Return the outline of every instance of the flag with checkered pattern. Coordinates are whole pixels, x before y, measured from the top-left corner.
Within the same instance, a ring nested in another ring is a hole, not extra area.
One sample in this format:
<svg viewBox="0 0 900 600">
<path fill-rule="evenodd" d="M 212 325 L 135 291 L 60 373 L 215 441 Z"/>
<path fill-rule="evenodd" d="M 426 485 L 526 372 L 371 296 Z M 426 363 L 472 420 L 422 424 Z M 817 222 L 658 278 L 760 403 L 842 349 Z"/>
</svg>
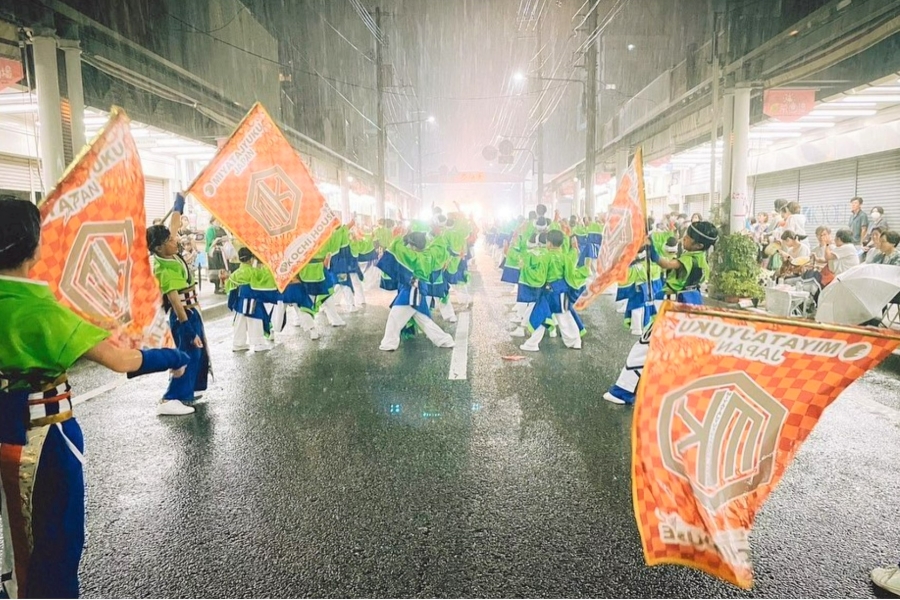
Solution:
<svg viewBox="0 0 900 600">
<path fill-rule="evenodd" d="M 619 183 L 614 200 L 608 209 L 601 243 L 596 265 L 597 276 L 587 287 L 575 305 L 575 310 L 582 310 L 594 301 L 608 288 L 625 277 L 631 264 L 637 256 L 646 238 L 646 205 L 643 172 L 642 149 L 638 148 L 633 160 Z"/>
<path fill-rule="evenodd" d="M 257 102 L 190 187 L 186 196 L 200 202 L 259 259 L 273 271 L 279 289 L 283 291 L 294 277 L 310 260 L 340 223 L 316 185 L 305 164 L 261 104 Z"/>
<path fill-rule="evenodd" d="M 898 334 L 870 329 L 832 326 L 741 312 L 708 309 L 666 302 L 654 325 L 635 405 L 632 438 L 633 445 L 632 476 L 634 509 L 647 565 L 678 564 L 697 568 L 746 589 L 753 585 L 749 538 L 756 514 L 827 407 L 849 384 L 885 359 L 900 343 Z"/>
<path fill-rule="evenodd" d="M 144 199 L 144 178 L 137 148 L 130 131 L 129 120 L 123 109 L 113 107 L 107 124 L 67 169 L 56 186 L 40 205 L 42 223 L 40 259 L 31 272 L 31 277 L 47 282 L 59 301 L 87 320 L 110 331 L 112 341 L 122 348 L 160 347 L 169 341 L 167 322 L 161 306 L 161 293 L 150 264 L 146 238 Z"/>
</svg>

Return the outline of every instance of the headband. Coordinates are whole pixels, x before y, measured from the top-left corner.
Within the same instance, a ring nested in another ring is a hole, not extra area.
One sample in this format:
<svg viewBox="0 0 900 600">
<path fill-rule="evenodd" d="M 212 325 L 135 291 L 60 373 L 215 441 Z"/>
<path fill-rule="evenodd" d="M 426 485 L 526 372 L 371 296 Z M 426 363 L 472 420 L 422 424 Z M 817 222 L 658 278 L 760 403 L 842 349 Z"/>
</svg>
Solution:
<svg viewBox="0 0 900 600">
<path fill-rule="evenodd" d="M 696 228 L 694 224 L 689 225 L 689 230 L 693 233 L 708 241 L 710 244 L 714 244 L 717 240 L 717 236 L 715 237 L 711 237 L 702 233 Z"/>
</svg>

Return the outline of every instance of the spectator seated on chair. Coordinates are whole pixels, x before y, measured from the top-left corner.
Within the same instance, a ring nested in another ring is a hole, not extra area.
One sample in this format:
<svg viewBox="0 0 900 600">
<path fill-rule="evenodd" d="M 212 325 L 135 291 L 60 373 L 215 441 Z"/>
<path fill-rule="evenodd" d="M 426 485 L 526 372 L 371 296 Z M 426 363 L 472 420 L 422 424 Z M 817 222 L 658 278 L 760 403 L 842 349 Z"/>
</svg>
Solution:
<svg viewBox="0 0 900 600">
<path fill-rule="evenodd" d="M 785 231 L 781 234 L 782 248 L 779 252 L 784 261 L 778 274 L 778 278 L 785 280 L 798 277 L 805 271 L 810 261 L 810 250 L 808 246 L 800 242 L 797 235 L 791 231 Z"/>
<path fill-rule="evenodd" d="M 869 243 L 864 246 L 863 250 L 865 254 L 865 262 L 870 263 L 874 262 L 874 260 L 880 253 L 879 249 L 880 245 L 881 237 L 885 230 L 876 227 L 871 230 L 869 238 Z"/>
<path fill-rule="evenodd" d="M 871 261 L 866 261 L 875 264 L 882 264 L 887 265 L 900 266 L 900 252 L 896 247 L 900 242 L 900 233 L 893 231 L 886 231 L 881 236 L 878 251 Z"/>
<path fill-rule="evenodd" d="M 815 251 L 816 263 L 832 275 L 839 275 L 854 266 L 860 264 L 859 255 L 857 249 L 852 242 L 852 233 L 847 229 L 839 229 L 832 239 L 829 228 L 822 226 L 816 229 L 816 234 L 819 241 L 819 246 Z M 830 281 L 825 281 L 826 277 L 823 273 L 823 283 L 827 285 Z"/>
</svg>

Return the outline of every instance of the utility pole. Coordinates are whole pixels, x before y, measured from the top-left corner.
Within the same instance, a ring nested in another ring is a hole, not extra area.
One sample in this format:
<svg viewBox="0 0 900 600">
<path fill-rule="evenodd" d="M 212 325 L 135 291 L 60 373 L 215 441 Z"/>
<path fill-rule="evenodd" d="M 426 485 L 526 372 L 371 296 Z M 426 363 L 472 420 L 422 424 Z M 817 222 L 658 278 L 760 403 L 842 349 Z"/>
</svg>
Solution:
<svg viewBox="0 0 900 600">
<path fill-rule="evenodd" d="M 375 195 L 376 205 L 376 219 L 385 219 L 385 198 L 386 194 L 385 173 L 385 158 L 387 142 L 387 134 L 384 119 L 384 98 L 383 31 L 381 25 L 381 7 L 375 7 L 376 36 L 376 77 L 377 99 L 377 145 L 376 168 L 376 191 Z"/>
<path fill-rule="evenodd" d="M 417 172 L 418 179 L 417 194 L 419 199 L 424 207 L 424 183 L 423 160 L 422 133 L 422 122 L 420 119 L 417 124 L 417 137 L 418 159 L 418 174 Z"/>
<path fill-rule="evenodd" d="M 597 39 L 593 39 L 588 45 L 585 56 L 586 80 L 584 105 L 586 116 L 586 144 L 584 172 L 585 198 L 584 211 L 585 215 L 593 217 L 595 213 L 595 198 L 594 193 L 595 175 L 595 147 L 598 112 L 597 93 L 597 80 L 598 62 Z M 597 2 L 590 10 L 586 23 L 586 29 L 588 33 L 588 39 L 594 36 L 597 28 Z"/>
<path fill-rule="evenodd" d="M 538 119 L 537 128 L 536 154 L 537 170 L 537 183 L 536 204 L 540 204 L 543 202 L 544 190 L 544 138 L 543 115 L 543 89 L 541 89 L 538 96 L 537 115 Z M 542 88 L 543 68 L 542 45 L 542 19 L 539 15 L 537 23 L 537 42 L 538 50 L 537 54 L 538 66 L 537 80 L 539 88 Z"/>
<path fill-rule="evenodd" d="M 718 15 L 716 11 L 717 5 L 717 0 L 709 0 L 710 18 L 710 27 L 712 35 L 710 61 L 712 69 L 712 119 L 710 141 L 711 145 L 710 152 L 710 182 L 709 205 L 703 212 L 705 218 L 717 203 L 715 198 L 717 173 L 716 165 L 719 121 L 720 117 L 719 96 L 720 71 L 718 45 Z M 724 197 L 726 191 L 722 190 L 720 195 Z"/>
</svg>

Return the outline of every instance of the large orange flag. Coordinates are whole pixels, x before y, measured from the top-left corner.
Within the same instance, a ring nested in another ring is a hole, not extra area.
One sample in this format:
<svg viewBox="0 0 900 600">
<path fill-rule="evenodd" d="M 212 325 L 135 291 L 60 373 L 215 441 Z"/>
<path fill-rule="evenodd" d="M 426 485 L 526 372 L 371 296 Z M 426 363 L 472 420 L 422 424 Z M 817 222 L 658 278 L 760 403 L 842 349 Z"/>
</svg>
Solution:
<svg viewBox="0 0 900 600">
<path fill-rule="evenodd" d="M 637 255 L 646 238 L 646 204 L 643 174 L 642 149 L 638 148 L 633 160 L 619 183 L 614 201 L 608 210 L 602 242 L 597 260 L 597 276 L 589 285 L 575 305 L 576 310 L 583 310 L 613 284 L 623 279 L 627 273 L 630 265 Z"/>
<path fill-rule="evenodd" d="M 157 347 L 165 343 L 168 327 L 161 306 L 161 293 L 150 266 L 145 232 L 144 179 L 137 148 L 130 132 L 128 116 L 119 107 L 113 107 L 109 121 L 95 138 L 69 167 L 57 185 L 42 204 L 41 258 L 30 273 L 32 277 L 46 281 L 59 300 L 87 320 L 112 332 L 113 342 L 128 348 Z"/>
<path fill-rule="evenodd" d="M 256 103 L 229 139 L 189 188 L 188 196 L 197 199 L 273 271 L 279 289 L 283 291 L 294 277 L 309 261 L 340 223 L 317 188 L 306 166 L 260 103 Z"/>
<path fill-rule="evenodd" d="M 900 345 L 899 336 L 874 330 L 795 321 L 741 312 L 705 309 L 666 302 L 655 322 L 635 404 L 632 471 L 634 508 L 647 564 L 673 563 L 700 569 L 746 589 L 753 582 L 749 537 L 756 514 L 827 407 L 853 381 L 878 364 Z"/>
</svg>

